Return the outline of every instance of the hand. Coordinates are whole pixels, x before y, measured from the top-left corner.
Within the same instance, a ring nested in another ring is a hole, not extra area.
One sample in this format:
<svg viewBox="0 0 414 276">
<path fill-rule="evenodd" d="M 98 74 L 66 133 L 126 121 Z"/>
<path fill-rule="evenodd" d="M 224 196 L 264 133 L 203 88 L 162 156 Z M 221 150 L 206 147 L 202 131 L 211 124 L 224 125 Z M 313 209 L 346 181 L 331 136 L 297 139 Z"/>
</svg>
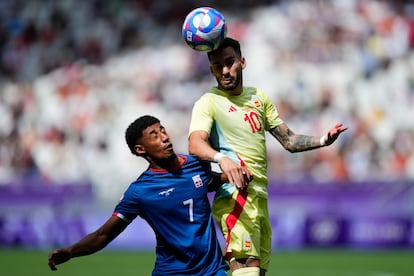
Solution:
<svg viewBox="0 0 414 276">
<path fill-rule="evenodd" d="M 337 139 L 340 134 L 341 133 L 348 129 L 348 127 L 344 127 L 342 123 L 338 123 L 328 131 L 327 135 L 325 135 L 325 146 L 330 145 Z"/>
<path fill-rule="evenodd" d="M 48 260 L 48 264 L 51 270 L 53 271 L 57 270 L 56 266 L 62 263 L 66 262 L 71 259 L 71 255 L 69 251 L 69 250 L 62 248 L 53 251 L 49 253 Z"/>
<path fill-rule="evenodd" d="M 224 157 L 220 159 L 219 163 L 220 167 L 225 174 L 226 174 L 230 184 L 234 185 L 238 188 L 244 190 L 245 188 L 246 190 L 249 183 L 253 178 L 253 175 L 250 170 L 243 166 L 241 166 L 237 164 L 227 157 Z"/>
</svg>

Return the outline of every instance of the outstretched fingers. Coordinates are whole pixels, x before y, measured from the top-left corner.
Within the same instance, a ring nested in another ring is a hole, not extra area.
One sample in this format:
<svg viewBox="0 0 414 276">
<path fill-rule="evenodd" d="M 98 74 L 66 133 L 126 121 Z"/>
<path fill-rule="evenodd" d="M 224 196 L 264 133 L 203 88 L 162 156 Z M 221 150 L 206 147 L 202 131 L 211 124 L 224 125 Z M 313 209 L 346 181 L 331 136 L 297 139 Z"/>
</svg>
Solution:
<svg viewBox="0 0 414 276">
<path fill-rule="evenodd" d="M 345 126 L 341 123 L 337 123 L 335 126 L 330 129 L 327 135 L 327 143 L 328 145 L 333 143 L 338 137 L 340 134 L 348 129 L 349 128 Z"/>
</svg>

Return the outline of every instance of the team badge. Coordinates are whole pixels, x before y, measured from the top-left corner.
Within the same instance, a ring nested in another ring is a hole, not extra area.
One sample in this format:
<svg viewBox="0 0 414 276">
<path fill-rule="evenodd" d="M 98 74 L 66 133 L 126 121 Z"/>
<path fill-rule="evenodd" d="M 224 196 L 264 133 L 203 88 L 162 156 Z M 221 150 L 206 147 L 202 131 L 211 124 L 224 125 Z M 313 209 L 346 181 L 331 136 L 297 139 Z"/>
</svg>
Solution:
<svg viewBox="0 0 414 276">
<path fill-rule="evenodd" d="M 248 234 L 246 237 L 245 235 L 244 242 L 244 250 L 250 250 L 252 246 L 251 238 Z"/>
<path fill-rule="evenodd" d="M 202 187 L 203 186 L 203 182 L 201 177 L 200 175 L 196 175 L 192 177 L 193 182 L 195 187 L 198 188 Z"/>
<path fill-rule="evenodd" d="M 260 108 L 261 106 L 261 104 L 258 97 L 255 95 L 253 95 L 251 99 L 251 100 L 255 106 L 256 108 Z"/>
</svg>

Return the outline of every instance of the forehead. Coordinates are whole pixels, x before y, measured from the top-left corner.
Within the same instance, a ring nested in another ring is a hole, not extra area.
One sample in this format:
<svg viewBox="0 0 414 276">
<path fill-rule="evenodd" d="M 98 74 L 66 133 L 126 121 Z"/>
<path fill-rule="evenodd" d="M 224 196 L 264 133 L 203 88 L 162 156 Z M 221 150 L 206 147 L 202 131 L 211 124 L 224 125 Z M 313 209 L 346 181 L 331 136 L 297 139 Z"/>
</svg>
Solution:
<svg viewBox="0 0 414 276">
<path fill-rule="evenodd" d="M 159 123 L 155 123 L 151 125 L 146 128 L 142 131 L 143 135 L 148 135 L 154 132 L 158 131 L 162 128 L 163 128 L 161 124 Z"/>
<path fill-rule="evenodd" d="M 228 46 L 220 51 L 212 54 L 210 56 L 210 61 L 211 63 L 215 63 L 233 58 L 239 58 L 236 52 L 232 47 Z"/>
</svg>

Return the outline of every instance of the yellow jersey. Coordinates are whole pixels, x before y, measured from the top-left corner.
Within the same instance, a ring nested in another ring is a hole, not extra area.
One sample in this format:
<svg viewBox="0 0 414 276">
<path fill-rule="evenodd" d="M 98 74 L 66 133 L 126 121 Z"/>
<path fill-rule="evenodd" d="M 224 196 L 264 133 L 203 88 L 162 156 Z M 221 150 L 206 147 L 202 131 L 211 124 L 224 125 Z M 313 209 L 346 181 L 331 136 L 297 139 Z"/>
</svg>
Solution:
<svg viewBox="0 0 414 276">
<path fill-rule="evenodd" d="M 261 197 L 267 197 L 267 187 L 268 183 L 267 172 L 266 131 L 267 131 L 283 123 L 276 108 L 267 95 L 259 89 L 252 87 L 244 87 L 240 95 L 230 95 L 216 87 L 212 87 L 210 91 L 206 93 L 194 104 L 190 126 L 189 133 L 199 130 L 205 131 L 209 134 L 211 146 L 218 151 L 224 154 L 234 161 L 252 171 L 254 177 L 248 188 L 248 192 Z M 217 192 L 216 196 L 231 194 L 235 188 L 229 184 L 224 186 Z"/>
</svg>

